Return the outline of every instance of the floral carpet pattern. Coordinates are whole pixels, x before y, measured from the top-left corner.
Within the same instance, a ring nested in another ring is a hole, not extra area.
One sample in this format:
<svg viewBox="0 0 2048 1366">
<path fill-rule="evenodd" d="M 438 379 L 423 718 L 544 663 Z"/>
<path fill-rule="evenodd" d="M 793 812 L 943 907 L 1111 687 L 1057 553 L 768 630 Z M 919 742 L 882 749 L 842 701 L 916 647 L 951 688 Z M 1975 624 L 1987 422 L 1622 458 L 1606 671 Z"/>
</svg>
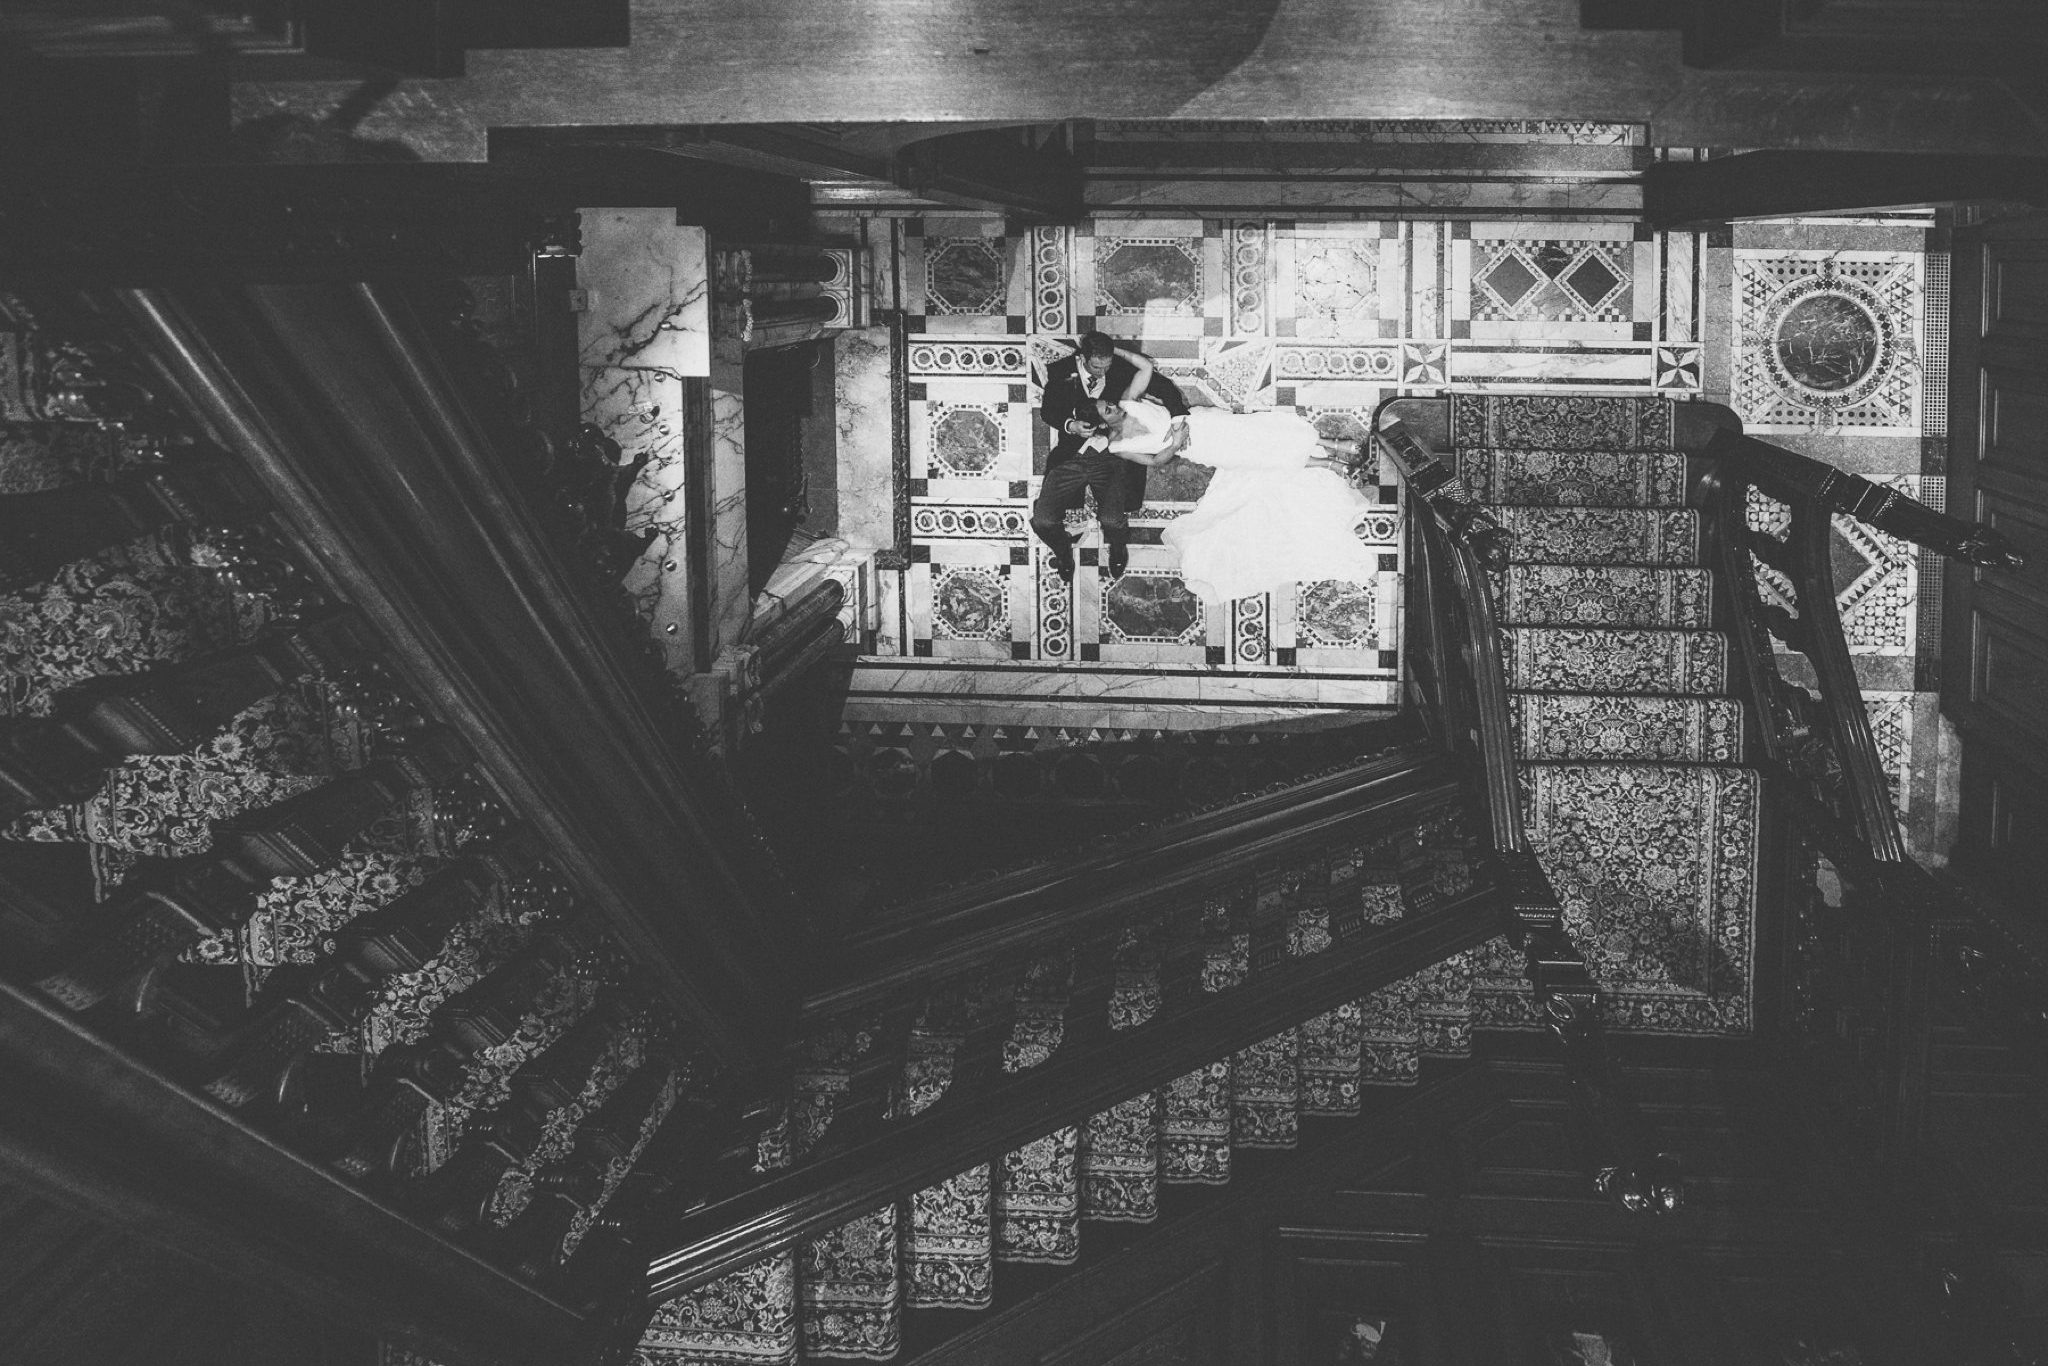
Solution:
<svg viewBox="0 0 2048 1366">
<path fill-rule="evenodd" d="M 1452 439 L 1463 484 L 1518 536 L 1508 572 L 1494 578 L 1526 827 L 1564 904 L 1567 926 L 1606 993 L 1614 1022 L 1629 1028 L 1684 1034 L 1741 1034 L 1749 1029 L 1760 782 L 1745 766 L 1743 709 L 1727 692 L 1728 640 L 1711 627 L 1712 575 L 1698 564 L 1699 528 L 1684 504 L 1683 458 L 1670 448 L 1670 402 L 1656 399 L 1455 396 Z M 1483 1024 L 1531 1024 L 1519 962 L 1497 955 L 1481 968 L 1476 1018 Z"/>
</svg>

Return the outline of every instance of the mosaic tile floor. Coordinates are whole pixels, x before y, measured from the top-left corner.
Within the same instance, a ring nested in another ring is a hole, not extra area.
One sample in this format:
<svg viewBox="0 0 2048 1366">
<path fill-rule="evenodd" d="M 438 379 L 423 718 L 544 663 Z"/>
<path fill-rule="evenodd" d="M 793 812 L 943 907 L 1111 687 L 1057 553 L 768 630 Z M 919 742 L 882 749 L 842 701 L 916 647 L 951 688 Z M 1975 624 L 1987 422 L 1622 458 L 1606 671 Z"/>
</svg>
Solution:
<svg viewBox="0 0 2048 1366">
<path fill-rule="evenodd" d="M 1099 564 L 1087 511 L 1071 519 L 1084 548 L 1071 590 L 1053 575 L 1027 522 L 1051 435 L 1035 416 L 1042 373 L 1087 330 L 1107 331 L 1149 354 L 1194 404 L 1296 410 L 1330 434 L 1359 433 L 1383 399 L 1460 392 L 1578 392 L 1710 399 L 1734 405 L 1753 429 L 1825 459 L 1912 480 L 1937 499 L 1941 410 L 1932 301 L 1946 278 L 1946 257 L 1929 250 L 1925 223 L 1738 225 L 1737 232 L 1656 234 L 1626 221 L 1352 220 L 1097 217 L 1074 227 L 1012 227 L 996 219 L 938 215 L 877 225 L 876 259 L 909 323 L 902 420 L 909 456 L 896 490 L 911 529 L 905 566 L 878 574 L 872 641 L 853 678 L 854 715 L 1033 724 L 1240 726 L 1299 711 L 1393 706 L 1402 680 L 1400 489 L 1383 473 L 1377 512 L 1359 528 L 1382 565 L 1370 583 L 1297 585 L 1223 605 L 1189 595 L 1158 533 L 1199 499 L 1208 471 L 1183 464 L 1152 475 L 1134 526 L 1131 572 L 1112 584 Z M 1848 586 L 1859 640 L 1883 641 L 1904 661 L 1865 680 L 1875 689 L 1924 691 L 1929 565 L 1843 533 L 1871 582 Z"/>
</svg>

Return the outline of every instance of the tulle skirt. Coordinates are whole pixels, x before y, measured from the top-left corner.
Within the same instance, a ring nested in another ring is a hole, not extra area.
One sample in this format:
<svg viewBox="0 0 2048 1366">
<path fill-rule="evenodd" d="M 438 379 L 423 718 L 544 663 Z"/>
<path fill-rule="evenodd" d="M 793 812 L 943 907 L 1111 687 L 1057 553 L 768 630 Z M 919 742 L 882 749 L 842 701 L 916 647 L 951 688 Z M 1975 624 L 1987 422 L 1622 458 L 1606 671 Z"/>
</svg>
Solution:
<svg viewBox="0 0 2048 1366">
<path fill-rule="evenodd" d="M 1322 452 L 1311 424 L 1295 415 L 1277 411 L 1241 414 L 1199 409 L 1189 417 L 1190 441 L 1184 458 L 1215 467 L 1216 473 L 1194 510 L 1166 527 L 1161 541 L 1179 553 L 1182 579 L 1192 590 L 1212 600 L 1231 600 L 1294 583 L 1327 580 L 1366 582 L 1378 571 L 1377 553 L 1358 540 L 1354 529 L 1371 508 L 1370 500 L 1336 471 L 1306 464 Z"/>
</svg>

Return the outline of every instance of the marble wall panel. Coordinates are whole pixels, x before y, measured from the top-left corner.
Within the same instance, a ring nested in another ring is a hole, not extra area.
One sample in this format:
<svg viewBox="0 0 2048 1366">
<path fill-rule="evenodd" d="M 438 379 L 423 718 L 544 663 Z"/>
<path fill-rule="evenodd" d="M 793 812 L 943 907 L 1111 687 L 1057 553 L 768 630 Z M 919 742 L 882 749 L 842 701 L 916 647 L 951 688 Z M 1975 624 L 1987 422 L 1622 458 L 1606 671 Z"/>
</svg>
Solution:
<svg viewBox="0 0 2048 1366">
<path fill-rule="evenodd" d="M 1032 473 L 1036 409 L 1030 386 L 1021 382 L 939 379 L 921 383 L 907 405 L 911 479 L 935 486 L 1022 480 Z M 913 487 L 913 502 L 920 495 Z"/>
<path fill-rule="evenodd" d="M 642 367 L 678 376 L 708 375 L 710 323 L 705 231 L 700 227 L 678 226 L 672 210 L 639 208 L 581 209 L 583 250 L 577 264 L 579 287 L 585 292 L 585 309 L 579 316 L 579 344 L 585 367 Z"/>
<path fill-rule="evenodd" d="M 1661 306 L 1658 339 L 1667 342 L 1690 342 L 1699 340 L 1700 255 L 1704 235 L 1690 232 L 1660 233 L 1657 244 L 1661 254 L 1658 276 L 1660 282 Z"/>
<path fill-rule="evenodd" d="M 686 671 L 694 666 L 685 503 L 688 457 L 683 419 L 683 379 L 709 374 L 709 266 L 703 229 L 676 226 L 672 210 L 583 209 L 583 247 L 577 278 L 587 305 L 578 317 L 582 416 L 620 444 L 623 461 L 647 459 L 626 498 L 627 530 L 655 533 L 647 549 L 623 577 L 626 590 L 653 631 L 671 668 Z"/>
<path fill-rule="evenodd" d="M 895 492 L 894 437 L 899 416 L 893 410 L 889 329 L 878 327 L 840 333 L 834 339 L 835 414 L 840 535 L 851 543 L 874 549 L 893 545 Z"/>
<path fill-rule="evenodd" d="M 1653 346 L 1603 346 L 1581 342 L 1451 343 L 1450 378 L 1453 386 L 1479 391 L 1586 388 L 1603 390 L 1650 390 L 1655 380 Z"/>
</svg>

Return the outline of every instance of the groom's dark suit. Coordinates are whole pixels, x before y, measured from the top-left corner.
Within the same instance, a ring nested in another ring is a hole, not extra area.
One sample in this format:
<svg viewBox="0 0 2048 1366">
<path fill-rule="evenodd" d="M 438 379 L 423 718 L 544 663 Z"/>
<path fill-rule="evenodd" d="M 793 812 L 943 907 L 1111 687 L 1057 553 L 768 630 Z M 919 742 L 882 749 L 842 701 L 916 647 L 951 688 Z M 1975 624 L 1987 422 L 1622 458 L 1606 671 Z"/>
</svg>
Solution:
<svg viewBox="0 0 2048 1366">
<path fill-rule="evenodd" d="M 1073 542 L 1064 527 L 1064 512 L 1082 504 L 1085 489 L 1094 489 L 1099 522 L 1107 545 L 1121 545 L 1128 540 L 1128 515 L 1143 505 L 1146 468 L 1103 451 L 1082 452 L 1087 436 L 1065 432 L 1066 423 L 1077 415 L 1093 423 L 1092 399 L 1084 386 L 1079 355 L 1049 365 L 1039 413 L 1055 434 L 1039 496 L 1033 507 L 1032 528 L 1056 553 L 1069 553 Z M 1135 376 L 1135 366 L 1120 352 L 1113 357 L 1098 395 L 1120 400 Z M 1159 401 L 1172 416 L 1186 416 L 1189 408 L 1175 383 L 1155 371 L 1144 394 Z"/>
</svg>

